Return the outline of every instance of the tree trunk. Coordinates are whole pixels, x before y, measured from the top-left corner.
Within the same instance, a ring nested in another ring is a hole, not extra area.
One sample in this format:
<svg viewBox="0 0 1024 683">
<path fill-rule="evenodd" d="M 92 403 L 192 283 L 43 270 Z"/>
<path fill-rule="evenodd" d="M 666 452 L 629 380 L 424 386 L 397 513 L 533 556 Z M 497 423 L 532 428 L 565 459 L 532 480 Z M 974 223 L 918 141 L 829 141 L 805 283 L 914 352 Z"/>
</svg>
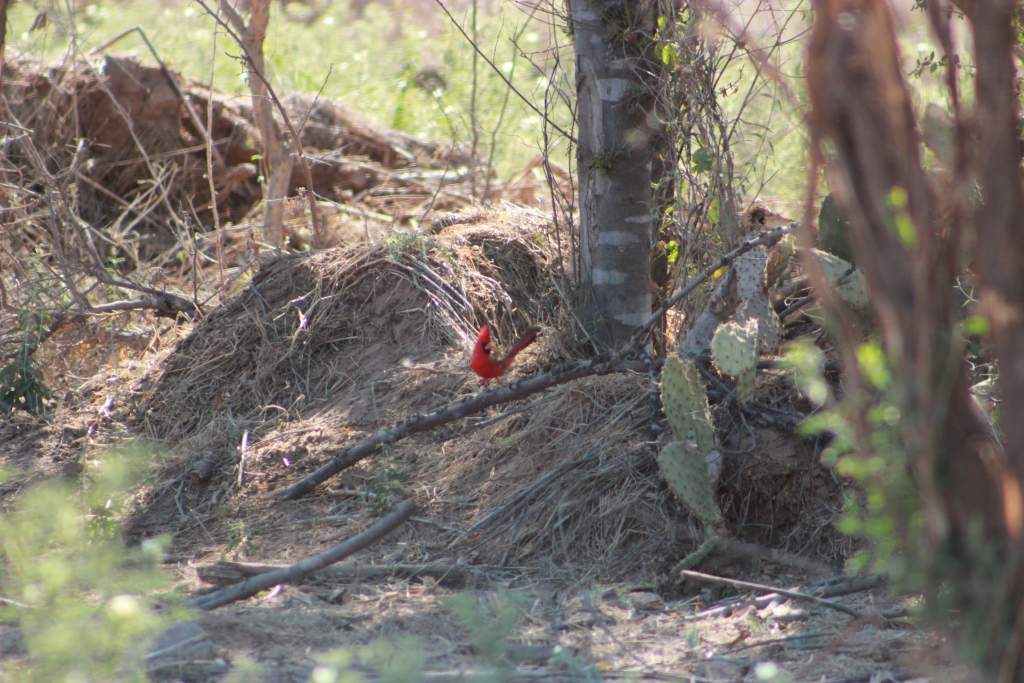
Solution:
<svg viewBox="0 0 1024 683">
<path fill-rule="evenodd" d="M 651 165 L 655 131 L 648 116 L 654 101 L 653 85 L 643 76 L 653 72 L 644 65 L 652 48 L 649 37 L 654 34 L 654 4 L 630 0 L 570 0 L 576 52 L 578 138 L 577 155 L 579 179 L 581 264 L 585 306 L 596 318 L 596 337 L 602 344 L 616 344 L 627 339 L 633 327 L 643 322 L 651 313 L 652 301 L 650 262 L 655 222 L 651 182 Z"/>
<path fill-rule="evenodd" d="M 285 148 L 282 133 L 273 116 L 274 107 L 263 80 L 250 73 L 249 80 L 255 117 L 262 138 L 264 150 L 262 164 L 265 177 L 263 198 L 264 209 L 263 240 L 278 249 L 283 243 L 283 214 L 292 171 L 292 159 Z M 266 76 L 263 48 L 263 44 L 270 13 L 270 0 L 253 0 L 251 15 L 243 36 L 245 47 L 259 72 Z"/>
<path fill-rule="evenodd" d="M 808 62 L 808 84 L 812 105 L 812 131 L 818 144 L 830 142 L 835 160 L 830 179 L 850 219 L 852 244 L 871 291 L 871 301 L 893 376 L 889 395 L 900 411 L 900 440 L 916 484 L 922 528 L 916 529 L 911 519 L 891 515 L 906 544 L 911 580 L 922 580 L 933 615 L 946 623 L 956 613 L 958 636 L 994 681 L 1024 681 L 1021 655 L 1024 638 L 1024 574 L 1020 572 L 1024 427 L 1018 416 L 1024 405 L 1024 227 L 1019 154 L 1016 139 L 1010 1 L 969 3 L 968 15 L 974 22 L 978 134 L 972 174 L 967 167 L 966 125 L 958 121 L 958 160 L 939 201 L 921 166 L 915 114 L 903 77 L 889 9 L 884 0 L 814 0 L 816 20 Z M 965 232 L 972 230 L 977 239 L 978 259 L 998 357 L 1007 437 L 1005 447 L 993 439 L 971 395 L 953 291 Z M 867 402 L 858 392 L 858 366 L 853 343 L 844 343 L 848 390 L 863 407 Z M 969 224 L 962 226 L 969 186 L 978 181 L 985 200 Z M 878 433 L 861 410 L 855 421 L 861 448 L 872 453 L 872 438 Z M 930 8 L 939 33 L 948 32 L 936 6 Z"/>
<path fill-rule="evenodd" d="M 7 19 L 9 0 L 0 0 L 0 85 L 2 85 L 2 69 L 4 61 L 5 39 L 7 27 Z"/>
</svg>

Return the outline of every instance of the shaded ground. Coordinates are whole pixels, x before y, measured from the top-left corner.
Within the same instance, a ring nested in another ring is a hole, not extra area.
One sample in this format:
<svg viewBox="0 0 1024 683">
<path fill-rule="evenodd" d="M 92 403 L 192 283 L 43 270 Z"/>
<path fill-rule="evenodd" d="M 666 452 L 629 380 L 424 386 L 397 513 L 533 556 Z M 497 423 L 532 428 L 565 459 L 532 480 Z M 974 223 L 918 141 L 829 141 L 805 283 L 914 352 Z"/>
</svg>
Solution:
<svg viewBox="0 0 1024 683">
<path fill-rule="evenodd" d="M 246 657 L 260 664 L 261 680 L 307 680 L 319 653 L 415 635 L 429 671 L 481 670 L 494 663 L 473 653 L 473 634 L 454 616 L 446 598 L 468 588 L 486 615 L 508 592 L 525 596 L 520 624 L 508 637 L 514 645 L 563 645 L 562 652 L 528 650 L 536 659 L 517 663 L 519 676 L 593 677 L 650 676 L 715 681 L 756 680 L 756 663 L 771 660 L 800 680 L 871 680 L 873 673 L 926 670 L 935 640 L 897 620 L 889 627 L 798 602 L 741 606 L 731 614 L 694 618 L 702 609 L 732 600 L 743 592 L 690 582 L 681 589 L 663 581 L 673 562 L 694 548 L 700 534 L 667 492 L 657 472 L 647 375 L 595 376 L 406 442 L 351 469 L 306 499 L 282 504 L 272 494 L 372 430 L 479 390 L 467 364 L 475 327 L 486 320 L 505 341 L 530 320 L 545 327 L 543 341 L 522 355 L 520 371 L 531 373 L 583 352 L 567 332 L 568 313 L 548 284 L 553 254 L 534 239 L 547 219 L 528 211 L 474 213 L 470 221 L 416 241 L 292 255 L 266 262 L 247 289 L 193 327 L 153 329 L 148 346 L 123 342 L 94 376 L 66 395 L 59 412 L 40 419 L 17 413 L 3 423 L 1 458 L 19 474 L 2 486 L 7 507 L 21 487 L 38 478 L 81 475 L 108 446 L 127 436 L 147 436 L 161 454 L 127 521 L 130 542 L 169 533 L 181 586 L 202 591 L 195 569 L 221 559 L 288 564 L 323 551 L 364 529 L 379 514 L 410 494 L 430 504 L 421 515 L 350 564 L 458 563 L 470 573 L 467 586 L 456 589 L 429 579 L 288 587 L 197 619 L 222 664 L 190 680 L 205 680 Z M 807 590 L 847 557 L 851 545 L 830 525 L 841 506 L 840 482 L 819 464 L 814 443 L 748 416 L 746 427 L 721 436 L 730 451 L 718 496 L 735 537 L 760 544 L 764 556 L 725 554 L 698 567 L 715 574 Z M 760 381 L 755 400 L 793 411 L 807 408 L 782 377 L 768 374 Z M 879 589 L 839 599 L 864 610 L 894 608 Z M 812 573 L 768 558 L 770 547 L 804 556 Z M 213 463 L 213 476 L 202 483 L 190 474 L 200 460 Z M 723 403 L 714 409 L 720 426 L 734 409 Z M 240 477 L 240 445 L 245 434 L 249 445 Z M 382 664 L 371 657 L 363 665 L 371 674 Z"/>
</svg>

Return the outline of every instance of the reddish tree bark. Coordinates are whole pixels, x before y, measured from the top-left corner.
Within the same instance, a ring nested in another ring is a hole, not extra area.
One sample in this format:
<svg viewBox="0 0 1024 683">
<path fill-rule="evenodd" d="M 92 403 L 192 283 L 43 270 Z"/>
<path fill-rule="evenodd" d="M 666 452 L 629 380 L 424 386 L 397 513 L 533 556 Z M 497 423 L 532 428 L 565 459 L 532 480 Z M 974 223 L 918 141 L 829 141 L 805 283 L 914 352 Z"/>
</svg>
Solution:
<svg viewBox="0 0 1024 683">
<path fill-rule="evenodd" d="M 1022 680 L 1017 613 L 1024 591 L 1024 578 L 1018 570 L 1021 540 L 1024 421 L 1006 419 L 1006 449 L 995 443 L 970 394 L 953 292 L 965 229 L 973 228 L 979 242 L 978 257 L 1000 367 L 1005 413 L 1024 406 L 1024 243 L 1020 167 L 1015 131 L 1016 111 L 1008 2 L 977 3 L 967 12 L 975 22 L 979 134 L 973 176 L 982 184 L 985 201 L 969 225 L 960 226 L 967 173 L 954 178 L 948 193 L 954 207 L 940 206 L 922 169 L 915 115 L 903 77 L 889 10 L 884 0 L 815 0 L 816 21 L 808 65 L 812 110 L 812 134 L 819 143 L 829 142 L 835 154 L 829 177 L 852 223 L 851 240 L 872 292 L 871 302 L 894 376 L 895 392 L 902 412 L 901 439 L 910 461 L 923 512 L 924 538 L 916 539 L 907 532 L 908 557 L 916 557 L 933 607 L 958 610 L 966 628 L 961 631 L 989 673 L 1005 681 Z M 870 449 L 870 435 L 863 419 L 859 426 L 862 447 Z M 969 146 L 960 139 L 961 158 Z M 967 170 L 963 157 L 956 170 Z M 857 373 L 855 360 L 847 370 Z"/>
</svg>

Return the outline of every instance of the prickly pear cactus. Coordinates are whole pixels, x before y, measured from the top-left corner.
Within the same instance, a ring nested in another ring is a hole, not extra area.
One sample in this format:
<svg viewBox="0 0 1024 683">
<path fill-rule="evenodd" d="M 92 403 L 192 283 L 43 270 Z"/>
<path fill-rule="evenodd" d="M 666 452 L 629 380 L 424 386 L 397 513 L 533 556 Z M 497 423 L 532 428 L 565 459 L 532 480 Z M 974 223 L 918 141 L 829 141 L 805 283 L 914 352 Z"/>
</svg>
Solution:
<svg viewBox="0 0 1024 683">
<path fill-rule="evenodd" d="M 758 322 L 752 318 L 746 324 L 732 323 L 723 324 L 717 329 L 711 344 L 714 362 L 721 372 L 737 379 L 737 399 L 741 404 L 749 400 L 753 392 L 758 354 Z"/>
<path fill-rule="evenodd" d="M 666 445 L 658 456 L 659 468 L 674 493 L 692 514 L 705 523 L 713 526 L 721 523 L 722 516 L 714 497 L 708 473 L 708 456 L 714 449 L 714 434 L 706 395 L 694 363 L 672 356 L 666 362 L 661 385 L 663 406 L 673 432 L 678 440 Z"/>
<path fill-rule="evenodd" d="M 679 441 L 686 442 L 692 440 L 697 449 L 704 453 L 710 452 L 715 446 L 713 429 L 707 397 L 696 367 L 692 361 L 683 361 L 677 357 L 671 355 L 667 360 L 663 370 L 661 386 L 661 396 L 665 413 L 674 434 Z"/>
<path fill-rule="evenodd" d="M 768 260 L 768 254 L 765 246 L 759 246 L 737 258 L 733 265 L 737 280 L 737 293 L 741 300 L 747 300 L 761 290 L 765 289 L 765 270 Z"/>
<path fill-rule="evenodd" d="M 862 273 L 851 264 L 829 253 L 818 250 L 811 250 L 812 255 L 822 269 L 829 284 L 846 302 L 857 308 L 866 308 L 868 304 L 868 294 L 866 281 Z M 841 280 L 843 284 L 838 284 Z"/>
<path fill-rule="evenodd" d="M 781 323 L 770 302 L 768 291 L 771 261 L 767 249 L 763 245 L 738 258 L 733 266 L 737 284 L 737 294 L 741 302 L 736 313 L 736 320 L 743 326 L 753 319 L 757 324 L 757 345 L 760 353 L 770 354 L 776 351 L 781 341 L 783 332 Z"/>
<path fill-rule="evenodd" d="M 829 193 L 822 201 L 818 218 L 818 244 L 821 249 L 851 263 L 854 263 L 854 253 L 849 238 L 851 228 L 849 222 L 843 214 L 834 197 L 834 193 Z"/>
<path fill-rule="evenodd" d="M 679 499 L 693 515 L 705 523 L 712 526 L 718 525 L 722 520 L 721 512 L 714 498 L 707 472 L 705 457 L 697 448 L 678 442 L 673 442 L 666 445 L 659 454 L 658 459 L 659 467 L 670 487 Z"/>
<path fill-rule="evenodd" d="M 741 325 L 756 323 L 758 346 L 759 354 L 773 354 L 780 346 L 784 332 L 782 324 L 771 303 L 766 292 L 762 292 L 743 303 L 736 314 L 736 321 Z"/>
</svg>

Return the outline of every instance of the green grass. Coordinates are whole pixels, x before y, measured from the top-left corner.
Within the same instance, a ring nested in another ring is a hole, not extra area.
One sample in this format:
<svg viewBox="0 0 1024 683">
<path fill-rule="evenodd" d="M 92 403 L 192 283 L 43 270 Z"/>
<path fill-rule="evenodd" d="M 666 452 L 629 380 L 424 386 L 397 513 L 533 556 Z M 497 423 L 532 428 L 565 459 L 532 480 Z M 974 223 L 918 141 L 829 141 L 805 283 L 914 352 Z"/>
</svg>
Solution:
<svg viewBox="0 0 1024 683">
<path fill-rule="evenodd" d="M 339 102 L 371 121 L 415 135 L 468 146 L 472 143 L 472 111 L 476 112 L 480 155 L 487 159 L 494 130 L 494 160 L 499 180 L 512 176 L 539 152 L 540 116 L 512 94 L 505 105 L 507 85 L 483 60 L 477 60 L 475 108 L 473 104 L 473 52 L 464 38 L 435 5 L 391 9 L 375 3 L 367 7 L 364 18 L 356 18 L 345 3 L 335 2 L 317 21 L 308 24 L 282 12 L 275 1 L 265 48 L 270 80 L 279 95 L 314 94 L 323 87 L 323 97 Z M 80 53 L 85 54 L 126 29 L 139 25 L 146 31 L 160 56 L 170 67 L 207 85 L 210 79 L 210 59 L 214 58 L 214 88 L 246 98 L 248 89 L 238 49 L 231 37 L 219 29 L 214 52 L 214 20 L 197 4 L 171 4 L 150 0 L 127 3 L 105 0 L 76 12 L 74 19 Z M 540 50 L 548 45 L 548 28 L 507 3 L 488 8 L 481 2 L 477 23 L 478 43 L 522 93 L 541 106 L 546 78 L 523 58 L 510 40 L 515 35 L 524 52 Z M 29 34 L 37 9 L 22 1 L 11 9 L 8 49 L 58 61 L 66 56 L 72 27 L 65 13 L 53 8 L 46 28 Z M 141 38 L 134 32 L 110 48 L 111 53 L 132 55 L 150 66 L 156 64 Z M 431 94 L 414 86 L 413 75 L 424 66 L 440 70 L 448 86 Z M 472 31 L 469 12 L 452 12 L 468 32 Z M 564 107 L 555 113 L 556 121 L 565 127 L 568 117 Z M 89 56 L 98 65 L 102 56 Z"/>
<path fill-rule="evenodd" d="M 312 24 L 301 20 L 301 10 L 283 12 L 275 0 L 265 48 L 271 81 L 280 95 L 317 93 L 345 105 L 368 120 L 415 135 L 470 146 L 475 112 L 479 155 L 486 160 L 492 154 L 498 182 L 512 178 L 540 151 L 541 117 L 518 98 L 483 60 L 477 58 L 464 37 L 433 2 L 400 0 L 392 7 L 373 2 L 359 19 L 344 1 L 337 0 Z M 759 197 L 786 215 L 800 219 L 807 180 L 807 132 L 802 120 L 808 105 L 802 73 L 806 42 L 792 39 L 771 53 L 771 62 L 784 77 L 786 88 L 758 73 L 755 59 L 736 50 L 720 82 L 728 94 L 722 100 L 728 116 L 744 118 L 732 141 L 738 192 L 745 202 Z M 206 84 L 210 79 L 210 59 L 214 59 L 214 88 L 246 98 L 249 92 L 237 46 L 221 29 L 214 33 L 215 23 L 199 5 L 152 0 L 130 2 L 102 1 L 77 11 L 73 21 L 82 55 L 136 24 L 146 31 L 162 58 L 173 68 Z M 545 51 L 555 35 L 566 41 L 559 28 L 546 26 L 547 18 L 531 17 L 510 2 L 481 1 L 477 18 L 478 43 L 521 92 L 541 109 L 547 80 L 545 74 L 524 59 L 512 38 L 549 74 L 553 62 Z M 37 9 L 22 1 L 10 10 L 9 49 L 60 61 L 67 54 L 71 24 L 62 9 L 51 9 L 47 28 L 29 33 Z M 900 23 L 905 70 L 908 74 L 932 50 L 924 15 L 914 11 Z M 920 112 L 928 101 L 945 101 L 940 72 L 907 77 Z M 783 35 L 793 39 L 809 22 L 805 0 L 793 0 L 775 20 L 794 15 Z M 134 55 L 144 63 L 155 64 L 139 35 L 133 33 L 110 48 L 112 52 Z M 414 85 L 415 72 L 427 67 L 440 70 L 448 86 L 430 94 Z M 571 71 L 557 81 L 564 91 L 571 91 L 572 45 L 562 48 L 562 65 Z M 468 32 L 473 33 L 469 4 L 452 12 Z M 566 142 L 553 134 L 553 159 L 565 163 Z M 562 128 L 569 129 L 568 109 L 558 101 L 553 117 Z M 760 38 L 754 30 L 760 49 L 770 49 L 771 37 Z M 779 25 L 769 22 L 766 37 Z M 820 181 L 819 197 L 829 188 Z M 474 98 L 474 59 L 477 78 Z M 100 55 L 89 58 L 99 65 Z"/>
</svg>

